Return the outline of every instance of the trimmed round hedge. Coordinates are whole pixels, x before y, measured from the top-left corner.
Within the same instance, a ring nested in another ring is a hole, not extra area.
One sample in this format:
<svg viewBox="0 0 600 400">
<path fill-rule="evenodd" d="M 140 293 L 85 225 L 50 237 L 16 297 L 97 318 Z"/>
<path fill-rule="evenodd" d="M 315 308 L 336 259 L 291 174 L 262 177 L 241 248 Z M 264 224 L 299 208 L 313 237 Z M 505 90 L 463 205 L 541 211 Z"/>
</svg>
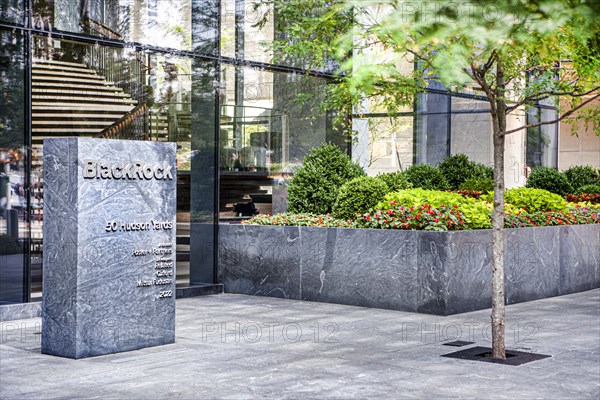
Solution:
<svg viewBox="0 0 600 400">
<path fill-rule="evenodd" d="M 437 168 L 426 164 L 414 164 L 407 169 L 404 173 L 407 179 L 412 185 L 415 188 L 420 188 L 430 190 L 446 190 L 450 188 L 448 183 L 441 171 Z"/>
<path fill-rule="evenodd" d="M 494 190 L 493 182 L 493 178 L 470 178 L 459 186 L 459 190 L 476 191 L 486 193 Z"/>
<path fill-rule="evenodd" d="M 598 169 L 588 165 L 589 166 L 575 166 L 568 169 L 563 172 L 573 189 L 573 193 L 590 193 L 588 192 L 581 191 L 581 188 L 586 186 L 593 185 L 600 185 L 600 172 Z"/>
<path fill-rule="evenodd" d="M 411 183 L 408 180 L 405 174 L 400 171 L 396 171 L 398 172 L 383 173 L 376 176 L 376 178 L 382 181 L 388 186 L 389 192 L 392 192 L 400 190 L 409 189 L 413 187 Z"/>
<path fill-rule="evenodd" d="M 553 168 L 549 167 L 538 167 L 533 170 L 527 180 L 526 187 L 530 188 L 543 189 L 561 196 L 565 196 L 568 194 L 573 192 L 573 189 L 565 175 Z"/>
<path fill-rule="evenodd" d="M 493 179 L 493 169 L 477 162 L 470 161 L 466 155 L 462 154 L 456 154 L 445 159 L 443 162 L 439 164 L 438 168 L 443 174 L 452 190 L 459 190 L 466 181 L 473 179 Z"/>
<path fill-rule="evenodd" d="M 347 182 L 355 178 L 366 175 L 361 167 L 352 161 L 348 155 L 344 154 L 340 148 L 332 144 L 326 144 L 317 148 L 312 149 L 304 159 L 303 164 L 295 173 L 288 186 L 288 213 L 303 213 L 326 214 L 330 213 L 337 198 L 340 187 Z"/>
<path fill-rule="evenodd" d="M 449 185 L 449 189 L 455 190 L 459 189 L 459 186 L 467 180 L 472 177 L 474 170 L 472 163 L 465 154 L 456 154 L 446 159 L 438 165 L 438 170 L 443 174 Z"/>
<path fill-rule="evenodd" d="M 341 187 L 336 201 L 333 207 L 332 213 L 336 218 L 345 219 L 351 219 L 368 211 L 376 205 L 379 201 L 383 200 L 389 189 L 388 185 L 378 178 L 373 177 L 363 176 L 354 179 L 348 182 Z"/>
</svg>

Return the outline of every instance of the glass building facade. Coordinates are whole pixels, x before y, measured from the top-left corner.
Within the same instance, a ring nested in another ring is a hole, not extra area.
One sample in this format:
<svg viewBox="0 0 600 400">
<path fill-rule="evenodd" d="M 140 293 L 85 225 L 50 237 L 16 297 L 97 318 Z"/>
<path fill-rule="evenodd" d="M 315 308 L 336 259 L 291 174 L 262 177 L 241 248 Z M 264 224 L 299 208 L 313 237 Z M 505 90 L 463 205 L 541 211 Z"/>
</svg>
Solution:
<svg viewBox="0 0 600 400">
<path fill-rule="evenodd" d="M 374 107 L 352 121 L 359 138 L 352 143 L 340 135 L 333 123 L 334 116 L 317 106 L 333 76 L 329 71 L 306 71 L 291 63 L 273 64 L 268 44 L 276 36 L 274 20 L 278 15 L 266 5 L 256 8 L 254 0 L 0 0 L 0 305 L 40 300 L 43 245 L 43 139 L 48 137 L 79 136 L 177 142 L 177 283 L 181 286 L 216 282 L 218 263 L 217 244 L 219 223 L 237 223 L 255 212 L 270 213 L 285 211 L 285 183 L 310 149 L 326 142 L 336 143 L 355 158 L 371 175 L 403 169 L 414 163 L 436 164 L 451 154 L 464 153 L 476 161 L 491 164 L 491 125 L 486 103 L 476 94 L 451 95 L 442 87 L 432 85 L 427 92 L 417 97 L 414 107 L 389 113 Z M 527 133 L 527 163 L 555 166 L 557 127 L 550 125 Z M 526 114 L 529 120 L 553 118 L 554 108 L 543 104 Z M 266 23 L 256 24 L 266 13 L 270 16 Z M 311 101 L 297 101 L 310 96 Z"/>
</svg>

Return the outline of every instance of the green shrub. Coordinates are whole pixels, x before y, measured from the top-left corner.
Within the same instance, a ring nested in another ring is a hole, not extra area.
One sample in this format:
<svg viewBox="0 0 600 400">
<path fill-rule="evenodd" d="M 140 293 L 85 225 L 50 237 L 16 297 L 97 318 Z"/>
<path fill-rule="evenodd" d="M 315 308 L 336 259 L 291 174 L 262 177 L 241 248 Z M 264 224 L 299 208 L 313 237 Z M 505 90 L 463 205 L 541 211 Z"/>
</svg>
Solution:
<svg viewBox="0 0 600 400">
<path fill-rule="evenodd" d="M 353 227 L 352 222 L 337 219 L 330 215 L 318 215 L 307 213 L 294 214 L 292 213 L 281 213 L 274 215 L 260 214 L 248 220 L 242 222 L 242 224 L 255 225 L 288 226 L 326 227 L 348 228 Z"/>
<path fill-rule="evenodd" d="M 488 179 L 493 180 L 493 168 L 485 165 L 481 163 L 473 162 L 472 163 L 473 169 L 473 173 L 472 178 L 477 178 Z"/>
<path fill-rule="evenodd" d="M 487 193 L 485 192 L 493 191 L 493 178 L 472 177 L 467 180 L 460 185 L 459 190 L 482 192 Z"/>
<path fill-rule="evenodd" d="M 600 184 L 590 184 L 584 186 L 578 187 L 580 188 L 575 191 L 575 194 L 579 195 L 582 194 L 600 194 Z"/>
<path fill-rule="evenodd" d="M 420 207 L 426 205 L 436 208 L 445 207 L 457 207 L 460 212 L 463 213 L 467 223 L 466 227 L 474 229 L 483 229 L 491 227 L 491 204 L 471 198 L 467 198 L 457 193 L 428 190 L 417 188 L 387 194 L 384 201 L 379 203 L 374 207 L 378 210 L 385 210 L 394 209 L 398 207 Z"/>
<path fill-rule="evenodd" d="M 414 164 L 405 171 L 404 173 L 408 181 L 416 188 L 421 188 L 431 190 L 444 190 L 449 189 L 449 184 L 439 169 L 425 164 Z"/>
<path fill-rule="evenodd" d="M 302 167 L 298 169 L 290 181 L 288 188 L 288 211 L 292 213 L 303 213 L 326 214 L 330 213 L 337 197 L 339 189 L 346 182 L 365 174 L 361 167 L 351 161 L 350 157 L 342 152 L 336 145 L 327 144 L 318 148 L 314 148 L 304 159 Z"/>
<path fill-rule="evenodd" d="M 492 227 L 491 219 L 492 205 L 489 203 L 481 201 L 477 201 L 471 198 L 466 198 L 464 203 L 458 206 L 458 208 L 464 215 L 467 221 L 468 227 L 472 229 L 488 229 Z"/>
<path fill-rule="evenodd" d="M 458 190 L 461 184 L 462 184 L 467 180 L 473 177 L 475 170 L 474 163 L 471 162 L 465 154 L 457 154 L 447 158 L 443 162 L 439 164 L 438 168 L 448 182 L 450 189 Z"/>
<path fill-rule="evenodd" d="M 533 170 L 527 180 L 526 187 L 530 188 L 543 189 L 561 196 L 565 196 L 570 193 L 572 193 L 572 188 L 566 176 L 562 173 L 553 168 L 547 167 L 538 167 Z"/>
<path fill-rule="evenodd" d="M 470 161 L 466 155 L 462 154 L 457 154 L 447 158 L 443 162 L 439 164 L 438 168 L 444 176 L 452 190 L 458 190 L 467 181 L 473 179 L 493 179 L 493 169 L 477 162 Z"/>
<path fill-rule="evenodd" d="M 354 218 L 357 214 L 361 214 L 365 213 L 375 206 L 379 201 L 383 200 L 389 189 L 387 184 L 378 178 L 365 176 L 353 179 L 342 186 L 339 191 L 337 199 L 333 207 L 332 212 L 336 218 L 349 219 Z"/>
<path fill-rule="evenodd" d="M 527 212 L 546 211 L 565 211 L 568 209 L 566 200 L 560 196 L 543 189 L 530 188 L 526 187 L 505 190 L 505 203 L 509 203 L 515 207 L 522 208 Z"/>
<path fill-rule="evenodd" d="M 403 190 L 395 192 L 389 193 L 385 196 L 384 200 L 378 203 L 375 208 L 378 209 L 390 209 L 399 206 L 411 207 L 412 206 L 420 206 L 427 203 L 433 207 L 438 207 L 445 206 L 450 207 L 464 203 L 465 198 L 461 195 L 457 193 L 432 190 L 428 190 L 421 188 L 415 188 L 413 189 Z"/>
<path fill-rule="evenodd" d="M 580 193 L 594 193 L 590 192 L 581 191 L 581 188 L 586 186 L 593 185 L 600 186 L 600 172 L 598 169 L 591 166 L 575 166 L 563 171 L 573 189 L 573 193 L 577 194 Z"/>
<path fill-rule="evenodd" d="M 412 185 L 408 180 L 405 174 L 400 171 L 396 171 L 398 172 L 384 173 L 380 174 L 375 177 L 382 181 L 388 186 L 388 191 L 392 192 L 400 190 L 409 189 L 413 187 Z"/>
</svg>

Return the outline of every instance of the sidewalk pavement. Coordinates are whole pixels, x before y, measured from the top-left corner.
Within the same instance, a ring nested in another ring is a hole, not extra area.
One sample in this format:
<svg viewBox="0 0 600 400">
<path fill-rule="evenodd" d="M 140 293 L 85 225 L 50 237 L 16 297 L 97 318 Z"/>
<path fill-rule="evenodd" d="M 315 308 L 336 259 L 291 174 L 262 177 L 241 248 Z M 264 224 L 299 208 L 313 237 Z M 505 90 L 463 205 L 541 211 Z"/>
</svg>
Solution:
<svg viewBox="0 0 600 400">
<path fill-rule="evenodd" d="M 456 340 L 471 341 L 480 346 L 491 346 L 489 330 L 490 309 L 447 317 L 349 306 L 229 294 L 191 298 L 177 300 L 176 344 L 80 360 L 72 360 L 40 354 L 40 318 L 5 322 L 0 325 L 0 399 L 68 398 L 135 399 L 175 399 L 384 398 L 490 398 L 596 399 L 600 397 L 600 289 L 582 293 L 507 306 L 506 341 L 509 349 L 546 354 L 552 357 L 519 366 L 512 366 L 439 357 L 467 347 L 450 347 L 442 344 Z"/>
</svg>

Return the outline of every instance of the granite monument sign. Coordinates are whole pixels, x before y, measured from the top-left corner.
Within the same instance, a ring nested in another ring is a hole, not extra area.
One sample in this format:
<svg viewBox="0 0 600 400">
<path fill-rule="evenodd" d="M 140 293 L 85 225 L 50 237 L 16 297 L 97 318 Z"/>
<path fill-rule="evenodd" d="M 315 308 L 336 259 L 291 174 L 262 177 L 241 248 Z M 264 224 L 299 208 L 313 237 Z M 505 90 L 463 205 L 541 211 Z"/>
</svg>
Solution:
<svg viewBox="0 0 600 400">
<path fill-rule="evenodd" d="M 42 325 L 42 353 L 72 358 L 81 358 L 173 343 L 175 336 L 175 280 L 176 144 L 170 143 L 80 138 L 51 138 L 44 141 L 44 247 Z"/>
</svg>

